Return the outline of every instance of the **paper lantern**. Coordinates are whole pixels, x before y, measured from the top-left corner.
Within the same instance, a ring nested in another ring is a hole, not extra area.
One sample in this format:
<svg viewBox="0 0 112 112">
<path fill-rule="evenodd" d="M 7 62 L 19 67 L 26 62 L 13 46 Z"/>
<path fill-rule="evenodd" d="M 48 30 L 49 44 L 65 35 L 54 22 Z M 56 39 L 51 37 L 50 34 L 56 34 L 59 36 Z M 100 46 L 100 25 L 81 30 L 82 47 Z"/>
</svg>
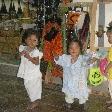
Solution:
<svg viewBox="0 0 112 112">
<path fill-rule="evenodd" d="M 89 77 L 89 81 L 91 85 L 96 86 L 100 85 L 103 81 L 104 80 L 103 76 L 102 76 L 99 68 L 95 67 L 93 68 L 91 68 L 90 71 Z"/>
</svg>

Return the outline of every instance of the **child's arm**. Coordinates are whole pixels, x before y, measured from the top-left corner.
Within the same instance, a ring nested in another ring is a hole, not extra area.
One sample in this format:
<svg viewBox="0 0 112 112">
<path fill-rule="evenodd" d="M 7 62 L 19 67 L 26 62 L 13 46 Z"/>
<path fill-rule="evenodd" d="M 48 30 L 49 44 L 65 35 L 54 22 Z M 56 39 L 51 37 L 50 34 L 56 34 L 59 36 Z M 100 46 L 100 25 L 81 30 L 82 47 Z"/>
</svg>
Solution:
<svg viewBox="0 0 112 112">
<path fill-rule="evenodd" d="M 24 56 L 26 53 L 26 51 L 24 50 L 18 54 L 21 56 Z"/>
<path fill-rule="evenodd" d="M 90 65 L 93 64 L 99 61 L 99 58 L 96 52 L 89 51 L 87 54 L 85 54 L 86 59 L 85 60 L 89 66 Z"/>
<path fill-rule="evenodd" d="M 55 63 L 58 65 L 63 66 L 63 62 L 64 64 L 63 59 L 63 55 L 61 56 L 55 55 L 54 58 Z"/>
<path fill-rule="evenodd" d="M 20 45 L 18 49 L 19 51 L 19 53 L 17 57 L 19 59 L 20 59 L 22 55 L 23 57 L 26 52 L 24 49 L 25 49 L 25 46 L 21 45 Z"/>
<path fill-rule="evenodd" d="M 99 62 L 99 59 L 94 57 L 92 58 L 87 60 L 87 64 L 94 64 L 95 62 Z"/>
<path fill-rule="evenodd" d="M 32 59 L 32 57 L 28 60 L 31 61 L 33 64 L 38 65 L 39 63 L 39 57 L 33 57 Z"/>
<path fill-rule="evenodd" d="M 97 58 L 93 57 L 93 58 L 89 60 L 90 64 L 92 64 L 96 62 L 97 61 L 99 60 Z"/>
<path fill-rule="evenodd" d="M 23 56 L 25 57 L 34 64 L 37 65 L 39 64 L 39 56 L 37 57 L 32 57 L 27 53 Z"/>
</svg>

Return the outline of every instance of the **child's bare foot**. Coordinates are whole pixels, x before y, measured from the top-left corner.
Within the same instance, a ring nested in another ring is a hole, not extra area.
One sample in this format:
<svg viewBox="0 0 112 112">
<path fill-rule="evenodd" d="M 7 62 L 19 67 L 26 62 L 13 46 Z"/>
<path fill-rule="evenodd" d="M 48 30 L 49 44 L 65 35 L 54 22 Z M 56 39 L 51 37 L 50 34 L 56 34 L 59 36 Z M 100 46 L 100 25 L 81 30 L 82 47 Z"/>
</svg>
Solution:
<svg viewBox="0 0 112 112">
<path fill-rule="evenodd" d="M 37 107 L 39 107 L 39 101 L 35 101 L 31 103 L 27 108 L 27 110 L 31 110 Z"/>
</svg>

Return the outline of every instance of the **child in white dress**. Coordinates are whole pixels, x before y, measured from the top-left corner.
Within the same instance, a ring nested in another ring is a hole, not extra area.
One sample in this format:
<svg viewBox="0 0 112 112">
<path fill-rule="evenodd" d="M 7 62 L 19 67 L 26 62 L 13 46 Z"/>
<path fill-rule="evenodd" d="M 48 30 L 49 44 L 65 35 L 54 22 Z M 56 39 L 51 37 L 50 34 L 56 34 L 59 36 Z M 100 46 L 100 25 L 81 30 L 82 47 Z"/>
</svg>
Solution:
<svg viewBox="0 0 112 112">
<path fill-rule="evenodd" d="M 61 65 L 63 68 L 63 86 L 62 90 L 65 94 L 65 100 L 67 104 L 67 108 L 71 108 L 71 104 L 73 103 L 75 98 L 79 99 L 79 104 L 81 104 L 81 110 L 83 109 L 84 111 L 84 105 L 88 99 L 89 94 L 89 90 L 87 86 L 87 57 L 86 57 L 83 55 L 81 55 L 81 48 L 82 50 L 80 42 L 78 40 L 74 40 L 70 43 L 69 48 L 69 55 L 63 54 L 63 55 L 58 57 L 57 55 L 55 58 L 55 60 L 56 64 Z"/>
<path fill-rule="evenodd" d="M 21 57 L 21 61 L 17 76 L 18 77 L 23 78 L 24 80 L 24 85 L 26 89 L 28 94 L 31 101 L 31 103 L 28 107 L 28 109 L 32 109 L 38 106 L 39 100 L 41 99 L 42 87 L 42 75 L 40 71 L 40 59 L 41 59 L 43 54 L 40 52 L 39 51 L 36 46 L 37 46 L 38 42 L 38 39 L 36 34 L 37 34 L 34 30 L 30 29 L 26 30 L 23 36 L 23 39 L 26 45 L 25 46 L 21 45 L 20 44 L 19 50 Z"/>
</svg>

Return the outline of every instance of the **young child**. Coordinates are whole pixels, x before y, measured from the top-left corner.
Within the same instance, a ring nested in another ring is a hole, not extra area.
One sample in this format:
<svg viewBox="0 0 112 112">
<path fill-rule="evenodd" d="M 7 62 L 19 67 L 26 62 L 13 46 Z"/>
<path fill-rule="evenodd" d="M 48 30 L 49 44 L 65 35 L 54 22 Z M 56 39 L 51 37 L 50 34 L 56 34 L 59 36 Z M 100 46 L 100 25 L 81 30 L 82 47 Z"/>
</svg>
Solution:
<svg viewBox="0 0 112 112">
<path fill-rule="evenodd" d="M 111 100 L 106 102 L 107 104 L 111 104 L 108 108 L 112 110 L 112 21 L 109 25 L 109 27 L 107 27 L 107 33 L 108 41 L 111 45 L 111 46 L 108 50 L 108 57 L 107 57 L 109 62 L 107 66 L 105 72 L 106 70 L 106 74 L 108 74 L 108 81 L 109 91 L 111 98 Z"/>
<path fill-rule="evenodd" d="M 28 29 L 28 31 L 27 29 L 23 35 L 23 40 L 25 44 L 25 46 L 21 45 L 20 44 L 19 50 L 21 58 L 21 61 L 17 76 L 18 77 L 23 78 L 24 80 L 24 85 L 31 101 L 30 106 L 29 104 L 28 109 L 33 109 L 38 106 L 39 102 L 40 98 L 41 100 L 42 86 L 42 75 L 40 71 L 40 59 L 41 59 L 43 54 L 40 52 L 39 51 L 36 46 L 37 46 L 38 42 L 37 34 L 36 31 L 32 30 L 33 29 Z"/>
<path fill-rule="evenodd" d="M 80 99 L 79 100 L 79 104 L 81 104 L 81 110 L 84 110 L 84 105 L 88 99 L 89 94 L 89 90 L 87 86 L 87 68 L 86 64 L 87 58 L 83 55 L 81 55 L 81 49 L 82 49 L 80 41 L 76 40 L 72 40 L 69 45 L 69 51 L 68 49 L 69 55 L 63 54 L 63 55 L 58 57 L 57 55 L 55 58 L 55 60 L 56 64 L 61 65 L 63 68 L 63 86 L 62 90 L 65 94 L 65 99 L 67 108 L 71 108 L 71 104 L 74 102 L 74 98 Z"/>
</svg>

